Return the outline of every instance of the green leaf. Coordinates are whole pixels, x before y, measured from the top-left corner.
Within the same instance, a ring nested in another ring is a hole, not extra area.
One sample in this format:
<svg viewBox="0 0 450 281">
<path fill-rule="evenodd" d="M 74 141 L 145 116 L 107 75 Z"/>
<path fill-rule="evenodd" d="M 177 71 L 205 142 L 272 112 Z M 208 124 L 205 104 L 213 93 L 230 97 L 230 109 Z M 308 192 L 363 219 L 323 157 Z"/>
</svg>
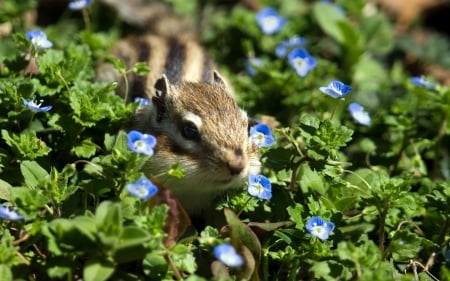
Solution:
<svg viewBox="0 0 450 281">
<path fill-rule="evenodd" d="M 325 3 L 316 2 L 313 6 L 313 13 L 314 17 L 317 21 L 321 28 L 330 36 L 340 43 L 345 45 L 347 39 L 345 34 L 340 26 L 340 23 L 348 21 L 342 12 L 338 11 L 334 5 L 325 4 Z"/>
<path fill-rule="evenodd" d="M 40 166 L 37 162 L 33 161 L 23 161 L 20 166 L 21 171 L 25 181 L 28 187 L 33 188 L 33 189 L 38 187 L 37 186 L 45 180 L 49 178 L 49 175 L 47 171 Z"/>
<path fill-rule="evenodd" d="M 305 194 L 309 192 L 316 192 L 320 194 L 324 194 L 326 190 L 325 186 L 324 188 L 325 183 L 323 179 L 319 174 L 317 171 L 313 171 L 308 164 L 305 164 L 300 166 L 299 172 L 300 176 L 300 180 L 299 184 Z"/>
<path fill-rule="evenodd" d="M 119 243 L 117 246 L 118 249 L 123 248 L 130 247 L 138 245 L 142 245 L 144 243 L 148 241 L 152 238 L 147 231 L 144 230 L 138 227 L 132 226 L 126 226 L 128 227 L 124 227 L 122 234 L 121 234 Z"/>
<path fill-rule="evenodd" d="M 115 268 L 113 263 L 109 261 L 96 259 L 95 258 L 87 261 L 83 269 L 83 279 L 86 281 L 103 281 L 108 279 L 114 272 Z"/>
<path fill-rule="evenodd" d="M 259 240 L 253 231 L 246 225 L 240 221 L 236 214 L 229 209 L 224 210 L 226 220 L 230 227 L 232 241 L 234 240 L 238 241 L 247 247 L 251 252 L 256 260 L 259 260 L 261 256 L 261 246 Z"/>
<path fill-rule="evenodd" d="M 90 139 L 84 139 L 81 143 L 80 145 L 76 146 L 73 147 L 71 151 L 78 157 L 83 158 L 89 158 L 94 155 L 97 149 L 97 145 Z"/>
<path fill-rule="evenodd" d="M 119 73 L 124 74 L 126 73 L 126 67 L 125 63 L 121 60 L 115 57 L 111 56 L 107 56 L 106 58 L 105 56 L 105 61 L 112 64 L 114 67 Z"/>
<path fill-rule="evenodd" d="M 147 63 L 141 62 L 137 62 L 132 68 L 132 72 L 137 74 L 138 75 L 142 76 L 148 74 L 150 71 L 150 69 Z"/>
<path fill-rule="evenodd" d="M 119 203 L 115 203 L 108 201 L 103 201 L 97 208 L 95 215 L 96 224 L 99 230 L 100 239 L 103 245 L 110 247 L 114 247 L 116 244 L 123 230 L 122 225 L 122 212 Z"/>
<path fill-rule="evenodd" d="M 303 230 L 304 228 L 304 219 L 302 215 L 304 211 L 304 207 L 300 204 L 296 204 L 293 208 L 292 206 L 287 207 L 287 211 L 290 216 L 290 220 L 291 220 L 296 224 L 295 227 L 296 229 Z"/>
<path fill-rule="evenodd" d="M 159 253 L 155 252 L 149 252 L 143 261 L 143 265 L 142 263 L 144 273 L 148 276 L 149 280 L 163 280 L 168 270 L 168 265 L 166 261 L 163 256 Z"/>
<path fill-rule="evenodd" d="M 13 275 L 11 270 L 8 266 L 4 264 L 0 264 L 0 272 L 1 280 L 4 281 L 13 281 Z"/>
<path fill-rule="evenodd" d="M 35 159 L 39 157 L 47 155 L 51 150 L 46 143 L 37 137 L 36 132 L 28 130 L 26 130 L 19 134 L 19 135 L 11 133 L 10 136 L 9 132 L 3 129 L 1 132 L 2 136 L 6 143 L 16 151 L 22 158 L 27 159 Z"/>
<path fill-rule="evenodd" d="M 181 167 L 180 163 L 174 163 L 170 168 L 168 172 L 168 174 L 179 179 L 184 177 L 185 175 L 185 170 Z"/>
<path fill-rule="evenodd" d="M 9 183 L 1 179 L 0 180 L 0 199 L 7 200 L 5 201 L 10 201 L 11 197 L 10 196 L 10 190 L 12 187 Z"/>
<path fill-rule="evenodd" d="M 123 263 L 144 258 L 147 253 L 147 249 L 145 247 L 145 243 L 152 239 L 148 232 L 138 227 L 132 226 L 124 227 L 123 231 L 119 239 L 118 243 L 115 247 L 114 260 L 119 263 Z"/>
</svg>

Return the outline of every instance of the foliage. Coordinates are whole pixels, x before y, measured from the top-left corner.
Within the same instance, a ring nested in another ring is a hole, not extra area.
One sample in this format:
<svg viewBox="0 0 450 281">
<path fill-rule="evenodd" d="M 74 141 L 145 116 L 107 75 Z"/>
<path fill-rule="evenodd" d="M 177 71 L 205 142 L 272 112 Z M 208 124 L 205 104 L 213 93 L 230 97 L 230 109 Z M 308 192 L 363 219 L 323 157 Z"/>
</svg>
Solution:
<svg viewBox="0 0 450 281">
<path fill-rule="evenodd" d="M 275 145 L 262 148 L 263 173 L 271 183 L 271 200 L 261 200 L 250 195 L 244 186 L 238 194 L 230 195 L 218 207 L 224 214 L 227 226 L 221 230 L 209 225 L 202 229 L 187 231 L 182 238 L 171 235 L 167 227 L 170 216 L 169 205 L 143 200 L 143 188 L 141 167 L 152 153 L 138 154 L 129 148 L 126 126 L 140 102 L 127 103 L 114 92 L 116 84 L 95 82 L 95 64 L 106 57 L 106 51 L 120 33 L 118 25 L 105 26 L 97 16 L 103 5 L 95 1 L 78 17 L 65 13 L 55 24 L 40 27 L 54 45 L 49 49 L 34 48 L 25 35 L 25 12 L 36 8 L 37 1 L 6 1 L 1 2 L 0 22 L 11 22 L 13 32 L 0 40 L 0 121 L 2 125 L 0 143 L 0 196 L 2 213 L 19 215 L 12 220 L 2 215 L 0 227 L 0 275 L 3 280 L 208 280 L 423 280 L 450 280 L 450 136 L 450 88 L 429 77 L 435 87 L 424 87 L 409 80 L 412 75 L 402 63 L 401 51 L 415 48 L 407 39 L 395 37 L 393 25 L 382 12 L 365 13 L 366 1 L 338 1 L 341 6 L 323 1 L 262 1 L 265 7 L 272 6 L 283 25 L 266 35 L 259 27 L 255 13 L 239 5 L 225 8 L 211 1 L 168 1 L 176 11 L 191 16 L 202 8 L 205 16 L 201 39 L 235 88 L 239 103 L 254 117 L 273 116 L 281 123 L 274 131 Z M 344 98 L 325 95 L 319 89 L 335 79 L 353 88 Z M 356 123 L 347 109 L 352 102 L 360 103 L 371 119 L 366 127 Z M 296 68 L 301 61 L 292 62 L 288 53 L 299 49 L 315 61 L 299 76 Z M 141 63 L 129 70 L 119 61 L 108 58 L 123 75 L 130 71 L 145 74 L 149 70 Z M 227 245 L 229 251 L 217 261 L 213 250 L 220 245 Z M 426 57 L 434 57 L 436 51 L 431 43 L 426 49 L 414 50 Z M 312 219 L 328 223 L 326 235 L 316 235 L 324 226 L 308 223 Z M 251 75 L 245 71 L 248 59 L 259 59 Z M 175 166 L 168 173 L 182 178 L 184 173 Z M 281 42 L 284 49 L 285 55 L 277 57 L 276 50 Z M 139 136 L 139 146 L 154 148 Z M 133 197 L 128 191 L 132 186 L 140 195 Z M 47 111 L 38 110 L 41 104 L 52 107 Z M 299 35 L 306 40 L 286 41 Z M 232 261 L 233 267 L 227 267 L 221 260 Z M 24 101 L 38 101 L 29 107 Z M 260 190 L 269 188 L 258 182 Z"/>
</svg>

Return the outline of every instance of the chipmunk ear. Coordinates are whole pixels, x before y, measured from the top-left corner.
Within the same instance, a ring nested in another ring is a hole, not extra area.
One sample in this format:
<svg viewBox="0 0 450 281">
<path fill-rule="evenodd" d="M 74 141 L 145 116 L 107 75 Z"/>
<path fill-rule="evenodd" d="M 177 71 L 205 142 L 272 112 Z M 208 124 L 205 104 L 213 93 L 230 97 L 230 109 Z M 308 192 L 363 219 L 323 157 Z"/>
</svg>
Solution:
<svg viewBox="0 0 450 281">
<path fill-rule="evenodd" d="M 215 70 L 214 69 L 213 76 L 213 80 L 214 84 L 215 84 L 224 88 L 228 88 L 228 86 L 224 78 Z"/>
<path fill-rule="evenodd" d="M 214 71 L 213 74 L 213 83 L 218 86 L 225 90 L 227 93 L 233 97 L 234 95 L 232 88 L 229 85 L 223 77 L 216 71 Z"/>
<path fill-rule="evenodd" d="M 158 79 L 155 83 L 154 87 L 155 91 L 155 95 L 152 97 L 152 101 L 157 111 L 156 117 L 158 122 L 162 121 L 166 112 L 166 97 L 169 90 L 169 82 L 166 76 L 163 74 L 161 78 Z"/>
</svg>

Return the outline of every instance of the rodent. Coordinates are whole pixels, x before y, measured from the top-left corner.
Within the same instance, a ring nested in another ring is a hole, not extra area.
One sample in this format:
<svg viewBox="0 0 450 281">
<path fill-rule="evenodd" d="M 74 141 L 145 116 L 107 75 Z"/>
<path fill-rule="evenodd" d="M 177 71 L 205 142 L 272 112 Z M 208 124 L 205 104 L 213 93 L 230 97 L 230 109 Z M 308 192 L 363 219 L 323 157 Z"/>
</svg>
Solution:
<svg viewBox="0 0 450 281">
<path fill-rule="evenodd" d="M 246 112 L 240 108 L 234 99 L 233 90 L 215 69 L 214 65 L 203 48 L 189 36 L 179 35 L 162 36 L 149 34 L 129 37 L 118 42 L 111 52 L 115 56 L 123 60 L 129 68 L 137 62 L 147 62 L 151 70 L 146 76 L 129 75 L 129 95 L 131 100 L 138 96 L 150 99 L 150 103 L 135 114 L 131 128 L 154 135 L 157 139 L 155 153 L 144 166 L 143 170 L 148 175 L 165 174 L 158 179 L 170 188 L 190 215 L 196 215 L 210 208 L 214 199 L 232 188 L 242 187 L 249 174 L 258 174 L 261 166 L 258 147 L 250 141 L 249 134 L 250 122 Z M 117 81 L 121 78 L 111 65 L 104 64 L 98 70 L 100 80 Z M 185 171 L 185 177 L 178 179 L 166 174 L 170 167 L 178 162 Z M 123 93 L 123 87 L 119 87 L 119 91 Z"/>
</svg>

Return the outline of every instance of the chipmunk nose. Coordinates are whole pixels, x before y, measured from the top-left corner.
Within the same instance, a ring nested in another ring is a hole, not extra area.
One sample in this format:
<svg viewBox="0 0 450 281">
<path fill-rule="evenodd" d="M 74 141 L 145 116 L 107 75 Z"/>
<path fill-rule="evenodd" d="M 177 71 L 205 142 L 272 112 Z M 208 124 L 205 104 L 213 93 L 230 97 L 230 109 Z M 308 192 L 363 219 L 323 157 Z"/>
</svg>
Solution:
<svg viewBox="0 0 450 281">
<path fill-rule="evenodd" d="M 234 150 L 234 154 L 232 158 L 228 163 L 228 171 L 229 169 L 231 175 L 237 175 L 241 173 L 244 170 L 245 166 L 245 158 L 244 160 L 242 149 L 239 148 Z"/>
</svg>

